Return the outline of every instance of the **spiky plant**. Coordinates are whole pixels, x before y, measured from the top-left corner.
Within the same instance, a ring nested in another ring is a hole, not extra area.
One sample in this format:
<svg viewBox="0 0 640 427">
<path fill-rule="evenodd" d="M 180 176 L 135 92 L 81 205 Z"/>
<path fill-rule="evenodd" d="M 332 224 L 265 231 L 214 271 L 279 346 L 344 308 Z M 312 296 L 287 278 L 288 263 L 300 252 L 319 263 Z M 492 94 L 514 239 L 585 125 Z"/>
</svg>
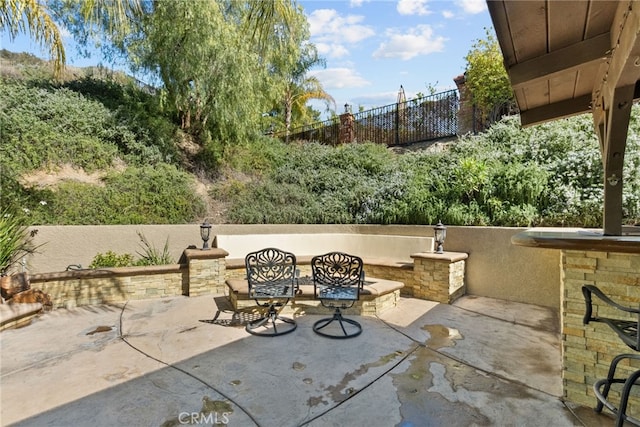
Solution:
<svg viewBox="0 0 640 427">
<path fill-rule="evenodd" d="M 33 238 L 37 230 L 29 231 L 22 216 L 11 212 L 5 208 L 0 214 L 0 275 L 4 276 L 9 272 L 12 266 L 19 262 L 22 257 L 34 253 L 38 247 L 33 244 Z"/>
</svg>

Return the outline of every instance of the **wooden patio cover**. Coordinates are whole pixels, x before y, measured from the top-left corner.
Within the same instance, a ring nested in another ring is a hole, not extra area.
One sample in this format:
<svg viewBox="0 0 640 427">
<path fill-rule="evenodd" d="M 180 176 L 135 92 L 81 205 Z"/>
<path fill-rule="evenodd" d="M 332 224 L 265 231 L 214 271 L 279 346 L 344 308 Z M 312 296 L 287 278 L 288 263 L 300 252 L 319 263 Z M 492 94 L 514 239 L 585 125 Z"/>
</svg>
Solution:
<svg viewBox="0 0 640 427">
<path fill-rule="evenodd" d="M 592 113 L 595 130 L 599 139 L 605 175 L 604 190 L 604 235 L 622 235 L 622 212 L 623 164 L 632 102 L 640 97 L 640 0 L 607 1 L 603 0 L 488 0 L 487 4 L 521 115 L 521 122 L 525 126 L 588 112 Z"/>
</svg>

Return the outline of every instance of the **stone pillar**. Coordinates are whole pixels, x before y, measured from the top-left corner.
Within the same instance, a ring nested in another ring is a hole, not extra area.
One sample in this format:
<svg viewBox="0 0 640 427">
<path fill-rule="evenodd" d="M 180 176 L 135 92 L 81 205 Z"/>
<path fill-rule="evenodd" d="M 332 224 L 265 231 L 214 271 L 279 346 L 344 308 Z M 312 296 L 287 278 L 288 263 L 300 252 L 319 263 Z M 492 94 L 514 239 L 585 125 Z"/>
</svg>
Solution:
<svg viewBox="0 0 640 427">
<path fill-rule="evenodd" d="M 340 116 L 340 130 L 339 143 L 341 144 L 350 143 L 354 142 L 355 138 L 354 127 L 354 117 L 350 111 L 341 115 Z"/>
<path fill-rule="evenodd" d="M 458 128 L 457 135 L 464 135 L 468 133 L 475 133 L 479 128 L 477 127 L 476 112 L 473 102 L 472 95 L 466 86 L 466 76 L 462 74 L 453 79 L 458 89 L 460 98 L 458 114 Z"/>
<path fill-rule="evenodd" d="M 466 293 L 465 278 L 465 261 L 468 257 L 468 253 L 449 252 L 445 252 L 441 254 L 433 253 L 418 253 L 410 255 L 414 260 L 414 273 L 415 283 L 413 293 L 414 298 L 424 299 L 449 304 Z"/>
<path fill-rule="evenodd" d="M 226 266 L 225 259 L 228 254 L 225 250 L 217 248 L 205 249 L 207 250 L 195 249 L 188 249 L 184 251 L 183 255 L 188 265 L 188 275 L 185 292 L 185 295 L 192 296 L 196 296 L 210 294 L 223 293 L 225 285 L 225 274 Z"/>
</svg>

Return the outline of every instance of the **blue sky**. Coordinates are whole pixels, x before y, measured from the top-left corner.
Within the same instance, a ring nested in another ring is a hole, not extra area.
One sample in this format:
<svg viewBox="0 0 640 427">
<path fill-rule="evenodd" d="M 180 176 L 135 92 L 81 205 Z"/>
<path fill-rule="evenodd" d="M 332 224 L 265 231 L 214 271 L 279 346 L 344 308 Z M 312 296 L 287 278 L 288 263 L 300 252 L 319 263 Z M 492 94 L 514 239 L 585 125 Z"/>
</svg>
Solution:
<svg viewBox="0 0 640 427">
<path fill-rule="evenodd" d="M 309 20 L 312 42 L 317 46 L 321 56 L 326 59 L 326 67 L 312 70 L 327 92 L 335 99 L 337 113 L 343 112 L 345 103 L 351 104 L 356 112 L 360 105 L 366 109 L 386 105 L 396 101 L 400 84 L 404 89 L 408 100 L 418 93 L 429 94 L 429 87 L 435 87 L 438 92 L 455 88 L 453 79 L 464 71 L 466 55 L 474 42 L 485 37 L 485 28 L 493 27 L 484 0 L 298 0 Z M 24 34 L 11 43 L 3 31 L 0 47 L 17 52 L 27 51 L 45 59 L 48 55 Z M 78 66 L 97 65 L 101 59 L 99 55 L 84 59 L 76 53 L 71 37 L 65 37 L 68 64 Z M 313 102 L 314 107 L 322 111 L 325 105 Z"/>
<path fill-rule="evenodd" d="M 396 102 L 399 88 L 403 86 L 408 100 L 418 93 L 429 94 L 429 87 L 435 87 L 438 92 L 455 88 L 454 78 L 464 72 L 465 57 L 476 40 L 486 38 L 485 28 L 492 28 L 485 0 L 306 0 L 300 2 L 310 23 L 311 40 L 318 48 L 320 55 L 326 59 L 326 68 L 313 70 L 313 74 L 321 81 L 325 90 L 335 98 L 338 113 L 344 112 L 344 103 L 352 104 L 355 112 L 360 105 L 366 109 L 385 105 Z"/>
</svg>

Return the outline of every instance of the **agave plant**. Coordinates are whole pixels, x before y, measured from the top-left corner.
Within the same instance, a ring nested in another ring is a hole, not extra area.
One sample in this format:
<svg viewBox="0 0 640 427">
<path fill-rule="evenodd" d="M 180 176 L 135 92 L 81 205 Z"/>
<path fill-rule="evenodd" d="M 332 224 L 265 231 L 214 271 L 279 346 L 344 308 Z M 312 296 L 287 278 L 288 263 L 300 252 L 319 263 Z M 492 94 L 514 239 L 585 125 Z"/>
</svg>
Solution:
<svg viewBox="0 0 640 427">
<path fill-rule="evenodd" d="M 25 223 L 24 218 L 5 209 L 0 214 L 0 276 L 7 275 L 12 267 L 20 261 L 23 256 L 34 253 L 38 247 L 33 244 L 33 238 L 37 230 L 29 232 Z"/>
</svg>

